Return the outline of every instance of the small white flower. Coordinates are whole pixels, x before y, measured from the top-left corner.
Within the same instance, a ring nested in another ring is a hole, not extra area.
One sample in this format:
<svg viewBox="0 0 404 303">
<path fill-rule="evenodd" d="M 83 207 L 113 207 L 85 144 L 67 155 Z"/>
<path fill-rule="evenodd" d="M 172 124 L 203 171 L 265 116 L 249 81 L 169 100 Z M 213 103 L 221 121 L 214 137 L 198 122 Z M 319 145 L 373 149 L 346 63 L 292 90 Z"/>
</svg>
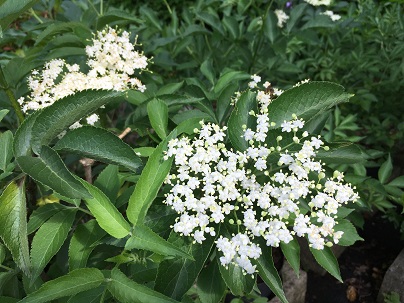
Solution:
<svg viewBox="0 0 404 303">
<path fill-rule="evenodd" d="M 277 25 L 278 27 L 282 28 L 289 18 L 289 17 L 283 10 L 277 9 L 276 11 L 275 9 L 275 14 L 278 20 Z"/>
</svg>

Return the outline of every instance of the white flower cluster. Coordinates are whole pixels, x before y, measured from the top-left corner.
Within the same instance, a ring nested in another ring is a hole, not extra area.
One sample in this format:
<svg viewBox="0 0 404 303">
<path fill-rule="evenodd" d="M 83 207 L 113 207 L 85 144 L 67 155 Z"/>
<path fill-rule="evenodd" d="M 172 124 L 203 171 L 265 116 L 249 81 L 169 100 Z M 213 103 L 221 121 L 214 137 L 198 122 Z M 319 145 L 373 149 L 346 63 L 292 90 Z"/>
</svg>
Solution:
<svg viewBox="0 0 404 303">
<path fill-rule="evenodd" d="M 234 225 L 238 232 L 231 235 L 221 235 L 216 242 L 217 249 L 224 254 L 220 259 L 222 265 L 226 266 L 231 263 L 238 265 L 248 274 L 254 273 L 256 269 L 251 260 L 261 256 L 261 249 L 253 238 L 261 237 L 266 241 L 266 245 L 276 247 L 282 242 L 287 243 L 291 241 L 294 235 L 307 238 L 311 247 L 319 250 L 338 242 L 344 232 L 334 230 L 336 224 L 335 217 L 340 205 L 357 199 L 357 195 L 349 184 L 343 184 L 343 175 L 336 171 L 332 177 L 327 177 L 321 162 L 315 159 L 318 149 L 325 148 L 323 141 L 318 137 L 310 137 L 306 131 L 298 137 L 299 130 L 303 128 L 305 122 L 294 115 L 292 120 L 282 122 L 281 127 L 285 137 L 294 137 L 288 142 L 280 135 L 271 143 L 267 137 L 269 129 L 275 125 L 269 121 L 268 108 L 274 94 L 262 91 L 257 94 L 259 113 L 250 113 L 256 117 L 256 127 L 252 129 L 244 126 L 244 139 L 249 142 L 249 146 L 244 152 L 234 151 L 225 147 L 226 135 L 226 127 L 201 122 L 201 129 L 194 131 L 198 134 L 192 139 L 185 137 L 173 139 L 169 143 L 165 158 L 174 157 L 176 173 L 167 176 L 166 183 L 171 185 L 170 192 L 166 194 L 165 203 L 173 208 L 179 215 L 173 227 L 174 231 L 186 236 L 192 236 L 196 242 L 201 243 L 209 236 L 216 236 L 219 223 Z M 300 206 L 302 200 L 306 201 L 311 211 Z"/>
<path fill-rule="evenodd" d="M 303 0 L 306 2 L 314 6 L 318 6 L 322 5 L 329 6 L 331 4 L 332 0 Z"/>
<path fill-rule="evenodd" d="M 280 9 L 276 9 L 275 12 L 275 14 L 278 20 L 277 25 L 278 27 L 282 28 L 289 18 L 289 17 L 284 11 Z"/>
<path fill-rule="evenodd" d="M 330 17 L 332 21 L 335 21 L 333 22 L 340 20 L 341 18 L 341 16 L 337 14 L 336 15 L 333 11 L 327 10 L 322 13 L 321 14 L 325 15 Z"/>
<path fill-rule="evenodd" d="M 133 45 L 129 40 L 129 33 L 125 31 L 121 33 L 112 28 L 108 27 L 102 31 L 98 32 L 92 41 L 92 45 L 86 47 L 86 52 L 88 59 L 87 63 L 90 69 L 87 74 L 82 72 L 77 64 L 70 65 L 61 59 L 55 59 L 45 64 L 44 68 L 41 73 L 34 70 L 28 80 L 28 85 L 31 93 L 27 99 L 23 97 L 18 100 L 24 112 L 41 109 L 50 105 L 62 98 L 80 91 L 91 89 L 103 89 L 121 91 L 126 90 L 130 88 L 144 91 L 145 87 L 140 80 L 133 76 L 137 70 L 144 70 L 147 66 L 147 57 L 135 50 Z M 92 125 L 99 119 L 94 113 L 86 119 L 88 124 Z M 78 121 L 73 126 L 74 129 L 82 125 Z"/>
</svg>

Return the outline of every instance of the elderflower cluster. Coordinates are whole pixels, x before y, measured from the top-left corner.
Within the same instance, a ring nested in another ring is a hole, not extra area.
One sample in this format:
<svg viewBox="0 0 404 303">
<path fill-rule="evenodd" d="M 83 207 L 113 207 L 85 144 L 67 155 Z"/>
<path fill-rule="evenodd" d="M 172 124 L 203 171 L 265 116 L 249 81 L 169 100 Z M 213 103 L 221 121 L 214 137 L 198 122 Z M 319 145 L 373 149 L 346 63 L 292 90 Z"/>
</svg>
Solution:
<svg viewBox="0 0 404 303">
<path fill-rule="evenodd" d="M 283 135 L 271 140 L 268 136 L 269 130 L 275 126 L 269 119 L 268 106 L 272 100 L 274 94 L 263 90 L 257 94 L 258 113 L 250 112 L 256 119 L 256 127 L 252 128 L 245 126 L 243 136 L 250 146 L 244 151 L 235 151 L 225 146 L 227 128 L 214 124 L 201 122 L 201 128 L 195 130 L 196 134 L 194 138 L 184 137 L 169 141 L 165 159 L 174 158 L 175 173 L 167 176 L 165 182 L 171 186 L 170 191 L 166 194 L 164 203 L 172 207 L 179 214 L 173 226 L 174 231 L 184 236 L 190 236 L 198 243 L 202 243 L 207 237 L 219 235 L 219 225 L 233 226 L 236 231 L 231 234 L 220 233 L 215 245 L 222 254 L 220 261 L 223 266 L 234 264 L 241 267 L 246 274 L 253 274 L 256 270 L 253 260 L 260 257 L 261 249 L 256 239 L 261 237 L 267 246 L 278 247 L 281 242 L 288 243 L 296 236 L 307 238 L 311 247 L 318 250 L 338 242 L 344 232 L 334 230 L 337 223 L 335 219 L 340 205 L 356 200 L 358 196 L 350 185 L 343 182 L 343 174 L 336 171 L 333 176 L 327 177 L 322 162 L 315 159 L 319 149 L 327 149 L 320 137 L 310 137 L 307 132 L 301 132 L 305 122 L 293 115 L 291 121 L 284 121 L 280 126 Z M 306 201 L 306 208 L 301 205 L 301 201 Z"/>
<path fill-rule="evenodd" d="M 330 5 L 332 0 L 303 0 L 306 2 L 314 6 L 318 6 L 323 5 L 328 6 Z"/>
<path fill-rule="evenodd" d="M 275 12 L 275 14 L 278 20 L 277 25 L 279 28 L 283 28 L 284 24 L 286 23 L 289 18 L 289 17 L 284 11 L 280 9 L 276 9 Z"/>
<path fill-rule="evenodd" d="M 80 91 L 91 89 L 103 89 L 119 91 L 123 91 L 129 89 L 145 90 L 145 86 L 134 75 L 137 70 L 141 71 L 147 68 L 147 58 L 143 54 L 136 51 L 133 44 L 129 40 L 129 33 L 125 31 L 121 33 L 112 28 L 108 27 L 98 32 L 92 40 L 92 44 L 86 47 L 86 52 L 88 59 L 87 64 L 89 68 L 88 74 L 81 72 L 79 65 L 75 64 L 71 65 L 67 63 L 62 59 L 55 59 L 45 64 L 44 69 L 40 72 L 34 70 L 28 80 L 28 84 L 31 94 L 26 98 L 22 97 L 18 101 L 22 107 L 23 112 L 40 109 L 51 105 L 56 101 L 62 98 Z M 86 118 L 87 124 L 93 125 L 98 119 L 98 115 L 94 114 Z M 76 128 L 81 126 L 80 122 L 76 122 L 71 128 Z"/>
<path fill-rule="evenodd" d="M 331 20 L 335 22 L 336 21 L 340 20 L 341 18 L 341 16 L 337 14 L 336 15 L 333 11 L 327 10 L 322 13 L 320 14 L 328 16 L 332 19 Z"/>
</svg>

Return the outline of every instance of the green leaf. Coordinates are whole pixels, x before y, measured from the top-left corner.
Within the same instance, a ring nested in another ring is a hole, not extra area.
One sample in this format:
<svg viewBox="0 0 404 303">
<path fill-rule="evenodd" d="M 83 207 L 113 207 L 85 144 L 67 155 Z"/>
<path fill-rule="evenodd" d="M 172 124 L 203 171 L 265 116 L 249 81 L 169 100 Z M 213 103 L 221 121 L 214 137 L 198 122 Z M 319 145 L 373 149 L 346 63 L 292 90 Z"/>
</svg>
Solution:
<svg viewBox="0 0 404 303">
<path fill-rule="evenodd" d="M 77 198 L 90 197 L 89 193 L 81 183 L 76 180 L 74 176 L 66 167 L 59 155 L 51 148 L 47 146 L 43 146 L 41 151 L 38 157 L 24 156 L 17 158 L 17 162 L 21 169 L 37 181 L 49 187 L 61 195 L 71 198 Z"/>
<path fill-rule="evenodd" d="M 215 75 L 212 60 L 211 58 L 207 58 L 202 64 L 201 63 L 200 70 L 204 76 L 208 79 L 211 84 L 214 85 L 215 79 Z"/>
<path fill-rule="evenodd" d="M 172 159 L 164 160 L 163 157 L 164 156 L 163 151 L 165 151 L 167 147 L 168 138 L 161 142 L 149 158 L 136 185 L 135 189 L 128 202 L 127 215 L 129 220 L 133 225 L 142 224 L 148 209 L 155 198 L 165 178 L 169 172 L 172 164 Z"/>
<path fill-rule="evenodd" d="M 226 268 L 220 264 L 218 264 L 221 275 L 227 286 L 230 290 L 233 295 L 238 296 L 242 296 L 251 292 L 254 286 L 256 278 L 254 274 L 253 276 L 244 274 L 241 267 L 231 263 Z M 218 257 L 216 261 L 220 263 Z"/>
<path fill-rule="evenodd" d="M 228 16 L 224 16 L 222 20 L 222 23 L 228 33 L 230 33 L 231 38 L 234 40 L 236 40 L 240 35 L 239 23 L 237 21 L 235 17 Z"/>
<path fill-rule="evenodd" d="M 220 302 L 223 297 L 226 290 L 226 285 L 220 273 L 219 266 L 216 261 L 211 261 L 209 265 L 202 270 L 198 277 L 197 284 L 197 292 L 202 303 L 216 303 Z"/>
<path fill-rule="evenodd" d="M 249 146 L 248 142 L 244 138 L 244 131 L 243 126 L 245 125 L 250 128 L 256 119 L 248 113 L 252 110 L 256 111 L 256 94 L 250 91 L 246 91 L 248 92 L 242 94 L 240 98 L 237 102 L 235 107 L 229 119 L 228 124 L 228 135 L 233 147 L 237 150 L 242 151 L 246 150 Z"/>
<path fill-rule="evenodd" d="M 137 283 L 131 280 L 125 275 L 117 268 L 114 268 L 111 272 L 111 277 L 108 283 L 108 289 L 111 293 L 119 302 L 126 303 L 178 303 L 178 301 L 165 296 L 143 285 Z"/>
<path fill-rule="evenodd" d="M 237 81 L 242 80 L 250 79 L 250 75 L 247 73 L 242 72 L 238 71 L 230 71 L 226 73 L 220 76 L 220 77 L 216 83 L 215 88 L 214 86 L 214 91 L 216 94 L 220 94 L 227 86 L 228 85 Z"/>
<path fill-rule="evenodd" d="M 257 267 L 259 276 L 261 277 L 266 284 L 276 296 L 280 299 L 282 303 L 288 303 L 283 290 L 282 283 L 277 270 L 274 265 L 272 254 L 272 249 L 266 246 L 263 240 L 261 245 L 260 245 L 262 252 L 261 256 L 256 260 L 254 262 Z"/>
<path fill-rule="evenodd" d="M 160 31 L 162 30 L 161 24 L 159 19 L 154 11 L 148 7 L 144 5 L 145 6 L 140 7 L 139 11 L 140 15 L 144 17 L 150 23 Z"/>
<path fill-rule="evenodd" d="M 40 153 L 42 145 L 47 145 L 58 135 L 69 126 L 92 113 L 99 108 L 109 102 L 119 100 L 123 97 L 123 92 L 100 90 L 87 90 L 73 94 L 59 100 L 50 106 L 43 109 L 37 117 L 32 128 L 32 138 L 31 143 L 32 149 L 36 154 Z"/>
<path fill-rule="evenodd" d="M 37 209 L 33 211 L 29 218 L 27 229 L 28 234 L 30 234 L 36 231 L 43 223 L 47 221 L 50 217 L 66 208 L 65 206 L 58 203 L 51 203 L 43 206 L 38 207 Z"/>
<path fill-rule="evenodd" d="M 286 27 L 287 33 L 290 33 L 293 28 L 297 22 L 303 14 L 304 11 L 307 6 L 307 3 L 300 3 L 302 4 L 294 5 L 292 11 L 291 9 L 290 17 L 286 24 Z"/>
<path fill-rule="evenodd" d="M 280 32 L 279 28 L 277 25 L 277 18 L 274 12 L 273 11 L 269 11 L 266 20 L 265 18 L 264 29 L 264 35 L 267 37 L 271 44 L 273 44 L 276 38 L 279 36 Z"/>
<path fill-rule="evenodd" d="M 11 131 L 7 130 L 6 132 L 0 134 L 0 169 L 4 171 L 5 171 L 7 166 L 10 162 L 13 156 L 12 141 L 13 143 L 13 135 Z"/>
<path fill-rule="evenodd" d="M 156 290 L 168 296 L 177 300 L 180 300 L 183 295 L 191 288 L 199 274 L 205 262 L 208 257 L 214 243 L 214 237 L 209 237 L 201 244 L 193 243 L 190 239 L 180 236 L 174 232 L 172 232 L 169 237 L 168 241 L 192 255 L 195 261 L 183 258 L 177 259 L 165 260 L 160 263 L 155 283 L 155 290 Z"/>
<path fill-rule="evenodd" d="M 0 110 L 0 123 L 4 117 L 8 114 L 9 110 L 5 109 L 1 109 L 3 110 Z"/>
<path fill-rule="evenodd" d="M 184 82 L 185 81 L 180 81 L 182 82 L 175 83 L 171 83 L 167 84 L 160 88 L 159 89 L 156 93 L 157 96 L 174 94 L 175 93 L 183 86 Z"/>
<path fill-rule="evenodd" d="M 404 175 L 402 176 L 400 176 L 396 178 L 389 183 L 387 184 L 390 186 L 398 187 L 400 188 L 404 188 Z"/>
<path fill-rule="evenodd" d="M 288 243 L 287 244 L 281 241 L 280 245 L 282 251 L 288 262 L 295 272 L 297 276 L 299 276 L 300 268 L 300 247 L 298 242 L 296 238 L 292 238 L 294 239 Z"/>
<path fill-rule="evenodd" d="M 310 250 L 315 259 L 319 265 L 320 265 L 333 276 L 342 283 L 343 283 L 340 273 L 338 262 L 333 253 L 329 247 L 325 246 L 324 249 L 320 250 L 310 248 Z"/>
<path fill-rule="evenodd" d="M 338 220 L 336 225 L 334 228 L 335 231 L 343 231 L 344 233 L 338 243 L 338 245 L 345 246 L 349 246 L 353 245 L 356 241 L 363 241 L 364 239 L 359 236 L 354 226 L 350 221 L 343 219 L 342 220 Z"/>
<path fill-rule="evenodd" d="M 326 145 L 330 147 L 330 150 L 319 149 L 315 158 L 324 162 L 324 163 L 331 164 L 333 163 L 338 164 L 354 164 L 366 162 L 366 159 L 360 148 L 356 145 L 350 142 L 345 142 L 341 143 L 331 143 Z"/>
<path fill-rule="evenodd" d="M 17 159 L 22 156 L 30 156 L 31 154 L 32 128 L 35 122 L 41 111 L 39 110 L 34 113 L 28 116 L 23 122 L 15 133 L 13 145 L 14 153 L 15 158 Z"/>
<path fill-rule="evenodd" d="M 4 243 L 10 251 L 13 259 L 17 265 L 25 274 L 29 275 L 30 269 L 30 264 L 28 242 L 27 234 L 26 211 L 25 190 L 23 182 L 19 183 L 11 182 L 5 189 L 0 198 L 0 236 Z"/>
<path fill-rule="evenodd" d="M 82 292 L 71 297 L 69 299 L 66 303 L 98 303 L 102 302 L 102 298 L 105 298 L 106 286 L 107 285 L 101 285 L 101 286 Z"/>
<path fill-rule="evenodd" d="M 85 126 L 69 131 L 63 138 L 58 141 L 54 147 L 55 150 L 66 151 L 75 153 L 83 157 L 87 157 L 92 159 L 111 164 L 121 165 L 135 172 L 137 172 L 142 165 L 142 161 L 136 154 L 130 146 L 125 143 L 118 137 L 112 133 L 104 129 L 91 126 Z"/>
<path fill-rule="evenodd" d="M 14 298 L 12 297 L 0 296 L 0 301 L 3 303 L 15 303 L 19 302 L 19 299 Z"/>
<path fill-rule="evenodd" d="M 40 227 L 33 238 L 31 250 L 32 271 L 31 282 L 32 282 L 39 276 L 51 259 L 60 249 L 66 239 L 75 218 L 77 209 L 66 209 L 55 214 Z"/>
<path fill-rule="evenodd" d="M 391 158 L 390 153 L 387 159 L 381 166 L 378 172 L 378 178 L 381 183 L 384 184 L 387 182 L 390 177 L 392 173 L 393 167 Z"/>
<path fill-rule="evenodd" d="M 234 94 L 239 86 L 236 84 L 231 84 L 227 86 L 226 87 L 226 88 L 222 90 L 217 100 L 217 104 L 216 115 L 220 125 L 225 119 L 230 111 L 231 105 L 231 98 L 234 97 Z"/>
<path fill-rule="evenodd" d="M 35 303 L 48 302 L 62 297 L 71 296 L 84 291 L 98 287 L 104 281 L 104 277 L 100 270 L 95 268 L 85 268 L 72 271 L 66 275 L 54 279 L 45 283 L 36 291 L 30 294 L 20 301 L 18 303 Z"/>
<path fill-rule="evenodd" d="M 159 137 L 163 140 L 167 137 L 168 131 L 167 127 L 168 123 L 168 107 L 165 102 L 162 101 L 158 99 L 155 98 L 147 104 L 147 110 L 150 122 L 153 128 Z"/>
<path fill-rule="evenodd" d="M 5 2 L 0 5 L 0 32 L 2 28 L 4 31 L 8 25 L 13 21 L 19 17 L 25 11 L 32 7 L 37 1 L 38 0 L 6 0 Z"/>
<path fill-rule="evenodd" d="M 86 205 L 97 221 L 100 227 L 106 231 L 109 234 L 116 238 L 123 238 L 129 234 L 131 228 L 129 224 L 115 206 L 111 202 L 105 194 L 101 190 L 85 181 L 81 179 L 79 180 L 83 185 L 90 193 L 94 198 L 84 198 L 85 203 Z"/>
<path fill-rule="evenodd" d="M 39 34 L 35 40 L 35 46 L 39 46 L 44 45 L 54 38 L 54 36 L 69 32 L 73 32 L 76 30 L 87 33 L 87 36 L 91 37 L 91 32 L 89 28 L 82 23 L 80 22 L 56 22 L 54 23 L 49 25 L 45 27 L 45 29 Z"/>
<path fill-rule="evenodd" d="M 95 181 L 94 180 L 94 185 L 100 189 L 112 202 L 116 201 L 118 193 L 120 189 L 119 170 L 117 166 L 115 165 L 108 165 L 99 175 Z"/>
<path fill-rule="evenodd" d="M 329 82 L 310 82 L 290 89 L 284 92 L 271 103 L 268 108 L 271 122 L 275 122 L 278 129 L 285 120 L 288 121 L 292 119 L 292 115 L 296 114 L 298 118 L 302 118 L 308 124 L 312 119 L 316 119 L 318 115 L 339 103 L 347 101 L 351 95 L 344 92 L 344 88 L 342 86 Z"/>
<path fill-rule="evenodd" d="M 100 30 L 104 28 L 106 24 L 111 24 L 112 22 L 116 22 L 120 24 L 133 23 L 138 24 L 142 24 L 143 20 L 140 19 L 129 13 L 122 10 L 115 9 L 111 9 L 106 12 L 101 16 L 97 18 L 97 29 Z"/>
<path fill-rule="evenodd" d="M 71 271 L 75 269 L 87 267 L 86 266 L 87 261 L 91 253 L 94 249 L 97 242 L 106 235 L 105 231 L 99 227 L 98 223 L 94 219 L 87 222 L 78 226 L 75 231 L 71 239 L 69 249 L 69 270 Z"/>
<path fill-rule="evenodd" d="M 131 236 L 128 240 L 124 248 L 128 250 L 137 249 L 142 249 L 151 251 L 161 255 L 168 256 L 176 256 L 188 259 L 193 259 L 193 257 L 179 248 L 173 244 L 167 241 L 161 237 L 152 230 L 146 226 L 137 224 L 134 228 Z"/>
</svg>

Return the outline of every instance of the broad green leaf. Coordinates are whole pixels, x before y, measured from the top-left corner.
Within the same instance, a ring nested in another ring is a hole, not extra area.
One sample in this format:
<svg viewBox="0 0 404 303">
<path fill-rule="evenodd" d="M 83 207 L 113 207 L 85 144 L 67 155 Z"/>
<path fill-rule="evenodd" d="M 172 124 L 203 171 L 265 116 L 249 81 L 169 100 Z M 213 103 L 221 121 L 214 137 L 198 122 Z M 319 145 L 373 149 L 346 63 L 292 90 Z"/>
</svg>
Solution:
<svg viewBox="0 0 404 303">
<path fill-rule="evenodd" d="M 225 121 L 225 119 L 229 113 L 231 108 L 231 104 L 232 98 L 237 90 L 238 86 L 236 83 L 232 83 L 234 84 L 227 85 L 225 89 L 223 89 L 219 96 L 217 100 L 216 108 L 216 112 L 217 120 L 218 120 L 220 124 Z"/>
<path fill-rule="evenodd" d="M 179 302 L 153 290 L 143 285 L 137 283 L 133 281 L 121 272 L 118 268 L 114 268 L 111 272 L 111 277 L 108 283 L 108 289 L 111 293 L 119 302 L 126 303 L 177 303 Z"/>
<path fill-rule="evenodd" d="M 142 162 L 130 146 L 123 142 L 122 140 L 112 133 L 104 129 L 91 126 L 85 126 L 69 131 L 63 138 L 58 141 L 54 147 L 55 150 L 66 151 L 78 154 L 83 157 L 86 157 L 111 164 L 121 165 L 135 172 L 142 166 Z"/>
<path fill-rule="evenodd" d="M 193 109 L 182 112 L 181 112 L 172 117 L 171 120 L 178 125 L 179 124 L 190 119 L 197 119 L 200 121 L 210 122 L 214 122 L 215 120 L 208 114 L 198 109 Z"/>
<path fill-rule="evenodd" d="M 356 145 L 350 142 L 344 142 L 342 143 L 334 143 L 326 144 L 330 148 L 329 150 L 319 149 L 317 152 L 316 159 L 328 164 L 333 164 L 331 163 L 340 164 L 353 164 L 362 163 L 366 161 L 366 159 L 360 148 Z"/>
<path fill-rule="evenodd" d="M 0 123 L 4 117 L 8 114 L 9 110 L 5 109 L 1 109 L 3 110 L 0 110 Z"/>
<path fill-rule="evenodd" d="M 51 259 L 60 249 L 67 237 L 75 218 L 77 209 L 66 209 L 55 214 L 40 227 L 33 238 L 31 250 L 32 272 L 31 281 L 33 282 L 35 278 L 39 276 Z"/>
<path fill-rule="evenodd" d="M 119 171 L 118 167 L 114 165 L 108 165 L 99 175 L 95 181 L 94 180 L 94 185 L 100 189 L 112 202 L 116 201 L 117 196 L 120 188 Z"/>
<path fill-rule="evenodd" d="M 224 16 L 222 20 L 222 23 L 225 28 L 230 35 L 233 40 L 235 40 L 239 38 L 240 34 L 239 24 L 235 17 L 228 16 Z"/>
<path fill-rule="evenodd" d="M 225 33 L 223 29 L 221 20 L 219 19 L 218 15 L 211 12 L 197 12 L 196 17 L 205 23 L 209 25 L 223 36 L 225 36 Z"/>
<path fill-rule="evenodd" d="M 129 200 L 127 211 L 127 215 L 129 220 L 133 225 L 142 224 L 148 209 L 155 198 L 166 176 L 169 173 L 173 159 L 163 160 L 164 152 L 167 147 L 168 137 L 166 140 L 162 141 L 149 158 L 136 185 L 135 189 Z"/>
<path fill-rule="evenodd" d="M 14 298 L 12 297 L 0 296 L 0 302 L 5 303 L 15 303 L 19 302 L 19 299 Z"/>
<path fill-rule="evenodd" d="M 50 217 L 66 208 L 64 205 L 57 203 L 51 203 L 43 206 L 38 207 L 37 209 L 33 211 L 29 218 L 27 229 L 28 234 L 30 234 L 37 230 L 43 223 L 47 221 Z"/>
<path fill-rule="evenodd" d="M 70 297 L 67 303 L 100 303 L 103 297 L 105 300 L 106 285 L 100 285 L 102 286 L 85 291 L 82 292 Z"/>
<path fill-rule="evenodd" d="M 338 220 L 336 225 L 334 228 L 335 231 L 343 231 L 344 233 L 338 243 L 338 245 L 345 246 L 349 246 L 353 245 L 356 241 L 363 241 L 364 239 L 359 236 L 354 226 L 350 221 L 343 219 L 342 220 Z"/>
<path fill-rule="evenodd" d="M 393 167 L 391 158 L 390 153 L 387 159 L 381 166 L 378 172 L 378 178 L 381 183 L 384 184 L 387 182 L 391 175 L 393 170 Z"/>
<path fill-rule="evenodd" d="M 299 276 L 300 264 L 300 247 L 298 242 L 296 238 L 292 238 L 294 239 L 287 244 L 283 242 L 280 243 L 281 249 L 288 262 L 295 272 L 297 276 Z"/>
<path fill-rule="evenodd" d="M 321 15 L 315 15 L 314 18 L 312 18 L 301 27 L 301 30 L 310 29 L 308 28 L 329 27 L 335 27 L 335 21 L 332 21 L 330 17 L 329 16 Z"/>
<path fill-rule="evenodd" d="M 255 93 L 248 91 L 242 94 L 240 98 L 237 102 L 235 107 L 229 119 L 228 124 L 228 135 L 233 147 L 237 150 L 242 151 L 246 150 L 250 144 L 244 139 L 244 131 L 243 127 L 244 125 L 251 129 L 254 122 L 255 118 L 249 114 L 251 110 L 256 111 L 256 97 Z"/>
<path fill-rule="evenodd" d="M 116 22 L 120 24 L 125 24 L 129 23 L 142 24 L 143 22 L 144 21 L 131 14 L 122 10 L 114 9 L 109 10 L 108 8 L 108 11 L 104 13 L 104 14 L 97 18 L 97 29 L 99 30 L 104 29 L 105 25 L 110 24 L 114 22 Z"/>
<path fill-rule="evenodd" d="M 159 30 L 159 33 L 162 29 L 159 18 L 157 17 L 156 12 L 151 9 L 145 5 L 144 5 L 140 7 L 139 12 L 141 16 L 142 16 L 148 21 L 155 27 Z"/>
<path fill-rule="evenodd" d="M 340 273 L 338 262 L 336 258 L 333 253 L 329 247 L 325 246 L 324 249 L 320 250 L 310 248 L 310 250 L 315 259 L 319 265 L 320 265 L 333 276 L 342 283 L 343 282 Z"/>
<path fill-rule="evenodd" d="M 71 296 L 84 291 L 98 287 L 105 279 L 100 270 L 95 268 L 82 268 L 69 272 L 68 274 L 47 282 L 42 285 L 38 290 L 30 294 L 20 301 L 18 303 L 35 303 L 48 302 L 62 297 Z"/>
<path fill-rule="evenodd" d="M 227 86 L 228 85 L 237 81 L 242 80 L 250 79 L 250 75 L 246 73 L 238 71 L 230 71 L 226 73 L 220 76 L 220 77 L 216 83 L 215 88 L 214 86 L 214 91 L 216 94 L 220 94 Z"/>
<path fill-rule="evenodd" d="M 70 271 L 75 269 L 87 267 L 86 266 L 87 261 L 91 253 L 95 247 L 96 242 L 106 235 L 105 231 L 100 228 L 96 220 L 92 220 L 78 226 L 75 231 L 71 239 L 69 247 L 69 267 Z"/>
<path fill-rule="evenodd" d="M 264 241 L 260 246 L 262 251 L 261 256 L 256 260 L 254 260 L 253 264 L 256 264 L 259 276 L 263 279 L 266 284 L 276 296 L 280 299 L 282 303 L 288 303 L 283 290 L 282 283 L 277 270 L 274 265 L 271 248 L 266 246 Z"/>
<path fill-rule="evenodd" d="M 24 156 L 17 158 L 17 162 L 21 169 L 37 181 L 47 186 L 48 186 L 56 192 L 64 196 L 71 198 L 75 198 L 90 197 L 89 193 L 81 183 L 76 180 L 74 176 L 66 167 L 59 155 L 51 148 L 47 146 L 43 146 L 41 151 L 38 157 Z"/>
<path fill-rule="evenodd" d="M 31 156 L 31 148 L 32 132 L 32 128 L 35 122 L 41 111 L 39 110 L 26 118 L 15 133 L 13 145 L 14 153 L 15 158 L 17 159 L 22 156 Z"/>
<path fill-rule="evenodd" d="M 174 83 L 170 83 L 163 86 L 156 92 L 156 96 L 167 95 L 176 93 L 183 85 L 184 83 L 184 81 L 180 81 L 182 82 Z"/>
<path fill-rule="evenodd" d="M 188 259 L 193 259 L 193 257 L 179 248 L 173 244 L 167 241 L 161 237 L 152 230 L 146 226 L 137 224 L 134 228 L 131 236 L 128 240 L 124 248 L 128 250 L 137 249 L 142 249 L 151 251 L 161 255 L 168 256 L 176 256 Z"/>
<path fill-rule="evenodd" d="M 214 243 L 214 237 L 209 237 L 201 244 L 194 243 L 189 239 L 180 236 L 174 232 L 172 232 L 168 240 L 170 242 L 192 255 L 195 261 L 183 258 L 166 260 L 160 263 L 155 283 L 155 290 L 156 290 L 168 296 L 177 300 L 180 300 L 183 295 L 191 288 L 203 267 L 205 262 L 208 257 Z"/>
<path fill-rule="evenodd" d="M 300 3 L 302 4 L 294 5 L 292 11 L 291 9 L 290 17 L 286 24 L 286 27 L 287 33 L 290 33 L 293 28 L 297 22 L 303 14 L 304 11 L 307 6 L 307 3 Z"/>
<path fill-rule="evenodd" d="M 221 275 L 227 286 L 230 290 L 233 295 L 238 296 L 242 296 L 251 292 L 254 286 L 256 278 L 255 275 L 249 275 L 244 274 L 241 267 L 231 263 L 226 268 L 220 264 L 218 264 Z M 219 262 L 219 259 L 217 259 L 217 262 Z"/>
<path fill-rule="evenodd" d="M 164 204 L 152 204 L 146 216 L 144 221 L 144 225 L 148 227 L 158 234 L 164 238 L 167 238 L 172 230 L 171 226 L 175 223 L 175 220 L 178 215 L 173 209 Z"/>
<path fill-rule="evenodd" d="M 123 238 L 129 234 L 131 228 L 129 224 L 115 206 L 111 202 L 105 194 L 101 190 L 85 181 L 80 179 L 80 181 L 83 185 L 90 193 L 94 198 L 84 198 L 85 203 L 90 211 L 97 221 L 100 227 L 106 231 L 109 234 L 116 238 Z"/>
<path fill-rule="evenodd" d="M 7 166 L 10 162 L 13 156 L 12 141 L 13 143 L 13 135 L 11 131 L 7 130 L 6 132 L 0 134 L 0 170 L 1 170 L 5 171 Z"/>
<path fill-rule="evenodd" d="M 25 191 L 24 182 L 19 183 L 11 182 L 5 189 L 0 198 L 0 236 L 4 243 L 10 251 L 13 259 L 17 265 L 25 274 L 29 275 L 30 269 L 30 264 L 28 243 L 27 232 Z"/>
<path fill-rule="evenodd" d="M 35 46 L 45 45 L 48 42 L 55 36 L 58 35 L 68 32 L 73 32 L 76 30 L 78 30 L 82 32 L 87 32 L 88 34 L 87 36 L 91 37 L 91 32 L 89 28 L 82 23 L 80 22 L 56 22 L 54 23 L 49 25 L 39 34 L 35 40 Z"/>
<path fill-rule="evenodd" d="M 221 276 L 218 263 L 214 260 L 208 264 L 209 265 L 202 270 L 198 277 L 197 284 L 197 292 L 202 303 L 216 303 L 220 302 L 223 297 L 226 290 L 226 284 Z"/>
<path fill-rule="evenodd" d="M 389 183 L 388 182 L 388 186 L 393 186 L 401 188 L 404 188 L 404 175 L 402 176 L 400 176 L 396 178 Z"/>
<path fill-rule="evenodd" d="M 280 34 L 280 30 L 278 26 L 277 25 L 277 18 L 274 12 L 273 11 L 269 11 L 267 17 L 264 22 L 264 35 L 267 37 L 271 44 L 273 44 L 275 40 L 279 35 Z"/>
<path fill-rule="evenodd" d="M 278 129 L 285 120 L 288 121 L 292 119 L 292 115 L 296 114 L 298 118 L 302 118 L 307 123 L 309 122 L 323 112 L 339 103 L 347 101 L 351 95 L 344 92 L 344 88 L 342 86 L 329 82 L 310 82 L 290 89 L 284 92 L 271 103 L 268 108 L 271 122 L 275 122 Z"/>
<path fill-rule="evenodd" d="M 42 145 L 47 145 L 58 135 L 64 130 L 77 121 L 90 114 L 108 102 L 120 100 L 123 96 L 123 92 L 100 90 L 85 90 L 87 91 L 78 92 L 73 95 L 68 96 L 59 100 L 50 106 L 43 109 L 37 117 L 32 128 L 32 138 L 31 143 L 32 149 L 36 154 L 40 153 Z"/>
<path fill-rule="evenodd" d="M 159 137 L 163 140 L 167 137 L 168 132 L 167 128 L 168 122 L 168 107 L 165 102 L 162 101 L 156 98 L 155 98 L 147 104 L 147 110 L 149 118 L 151 125 Z"/>
<path fill-rule="evenodd" d="M 213 66 L 212 61 L 212 59 L 208 58 L 201 64 L 200 69 L 200 70 L 204 76 L 208 79 L 211 84 L 214 85 L 215 79 L 215 75 Z"/>
<path fill-rule="evenodd" d="M 4 31 L 8 25 L 13 21 L 19 17 L 25 11 L 32 7 L 37 1 L 38 0 L 6 0 L 5 2 L 0 5 L 0 32 L 2 28 Z"/>
</svg>

